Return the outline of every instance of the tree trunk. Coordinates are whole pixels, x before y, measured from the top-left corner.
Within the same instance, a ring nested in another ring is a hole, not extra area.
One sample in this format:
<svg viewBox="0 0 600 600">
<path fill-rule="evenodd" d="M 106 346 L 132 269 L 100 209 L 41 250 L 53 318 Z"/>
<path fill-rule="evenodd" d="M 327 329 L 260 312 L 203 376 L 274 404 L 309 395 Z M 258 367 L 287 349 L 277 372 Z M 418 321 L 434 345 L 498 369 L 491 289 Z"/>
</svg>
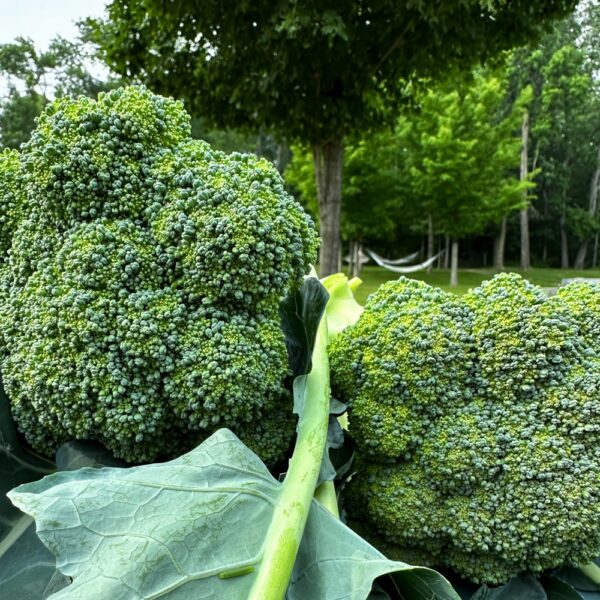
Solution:
<svg viewBox="0 0 600 600">
<path fill-rule="evenodd" d="M 600 145 L 598 149 L 597 165 L 591 180 L 589 194 L 588 213 L 592 219 L 596 218 L 599 188 L 600 184 Z M 577 269 L 583 269 L 585 265 L 585 260 L 590 239 L 588 238 L 582 242 L 578 251 L 574 266 Z"/>
<path fill-rule="evenodd" d="M 565 269 L 569 269 L 569 259 L 568 240 L 566 228 L 566 218 L 565 209 L 563 206 L 563 212 L 561 216 L 560 223 L 561 249 L 561 268 Z"/>
<path fill-rule="evenodd" d="M 354 263 L 353 265 L 354 257 L 354 252 L 353 250 L 354 246 L 354 242 L 350 240 L 349 244 L 348 255 L 348 272 L 351 277 L 354 270 Z"/>
<path fill-rule="evenodd" d="M 428 214 L 428 228 L 427 251 L 427 260 L 431 259 L 434 255 L 434 237 L 433 220 L 431 214 Z M 427 273 L 431 273 L 433 266 L 432 262 L 427 269 Z"/>
<path fill-rule="evenodd" d="M 455 288 L 458 284 L 458 255 L 459 247 L 458 240 L 454 239 L 452 241 L 452 252 L 451 267 L 450 286 Z"/>
<path fill-rule="evenodd" d="M 343 144 L 341 140 L 313 146 L 313 153 L 319 210 L 321 244 L 319 256 L 319 266 L 320 276 L 323 277 L 338 271 L 341 258 L 340 224 L 342 185 L 343 155 Z"/>
<path fill-rule="evenodd" d="M 529 224 L 528 217 L 528 204 L 520 212 L 521 248 L 521 268 L 526 271 L 531 267 L 530 258 Z M 521 166 L 520 169 L 520 179 L 523 183 L 528 177 L 528 154 L 529 132 L 529 112 L 526 110 L 523 117 L 522 128 Z M 525 189 L 523 193 L 526 201 L 528 192 Z"/>
<path fill-rule="evenodd" d="M 444 269 L 448 269 L 449 267 L 450 244 L 450 240 L 449 236 L 445 236 L 445 241 L 444 262 Z"/>
<path fill-rule="evenodd" d="M 507 219 L 505 216 L 500 223 L 500 229 L 496 236 L 494 240 L 494 267 L 498 269 L 504 269 L 504 263 L 505 245 L 506 237 Z"/>
<path fill-rule="evenodd" d="M 442 262 L 443 258 L 442 251 L 442 246 L 443 236 L 439 235 L 441 236 L 438 236 L 438 257 L 436 263 L 436 267 L 438 270 L 442 268 Z"/>
<path fill-rule="evenodd" d="M 585 260 L 587 255 L 587 251 L 589 242 L 589 239 L 584 241 L 580 244 L 574 263 L 574 268 L 582 271 L 585 267 Z"/>
<path fill-rule="evenodd" d="M 599 235 L 597 231 L 594 238 L 594 245 L 592 263 L 592 268 L 595 269 L 597 265 Z"/>
</svg>

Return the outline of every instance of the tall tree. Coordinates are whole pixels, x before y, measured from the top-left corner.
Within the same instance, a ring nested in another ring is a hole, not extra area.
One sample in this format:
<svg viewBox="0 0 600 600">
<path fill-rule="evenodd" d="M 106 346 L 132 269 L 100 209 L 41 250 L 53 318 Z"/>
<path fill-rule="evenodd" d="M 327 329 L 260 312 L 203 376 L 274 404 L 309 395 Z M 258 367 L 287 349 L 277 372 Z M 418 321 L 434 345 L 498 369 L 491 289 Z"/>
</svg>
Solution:
<svg viewBox="0 0 600 600">
<path fill-rule="evenodd" d="M 575 0 L 514 0 L 438 0 L 434 2 L 386 0 L 284 0 L 280 2 L 223 2 L 216 0 L 113 0 L 108 6 L 107 20 L 87 20 L 86 37 L 96 42 L 105 61 L 120 75 L 146 82 L 153 89 L 185 99 L 194 114 L 207 116 L 216 126 L 265 128 L 288 140 L 298 140 L 312 148 L 318 194 L 322 242 L 320 260 L 322 275 L 337 270 L 340 245 L 340 220 L 344 139 L 353 133 L 366 131 L 394 118 L 392 108 L 405 101 L 408 81 L 447 73 L 453 67 L 464 68 L 499 51 L 538 37 L 550 20 L 566 15 L 575 5 Z"/>
<path fill-rule="evenodd" d="M 405 210 L 412 210 L 415 218 L 431 217 L 436 231 L 452 238 L 450 285 L 457 285 L 459 241 L 468 235 L 482 232 L 489 223 L 499 223 L 507 214 L 522 207 L 527 201 L 527 190 L 533 185 L 528 177 L 523 179 L 517 177 L 520 160 L 521 136 L 519 132 L 524 108 L 530 96 L 527 91 L 519 97 L 507 113 L 505 106 L 507 83 L 504 79 L 481 72 L 474 75 L 473 81 L 454 90 L 455 82 L 438 85 L 417 97 L 418 111 L 401 118 L 397 134 L 406 149 L 406 167 L 405 195 L 410 199 Z"/>
</svg>

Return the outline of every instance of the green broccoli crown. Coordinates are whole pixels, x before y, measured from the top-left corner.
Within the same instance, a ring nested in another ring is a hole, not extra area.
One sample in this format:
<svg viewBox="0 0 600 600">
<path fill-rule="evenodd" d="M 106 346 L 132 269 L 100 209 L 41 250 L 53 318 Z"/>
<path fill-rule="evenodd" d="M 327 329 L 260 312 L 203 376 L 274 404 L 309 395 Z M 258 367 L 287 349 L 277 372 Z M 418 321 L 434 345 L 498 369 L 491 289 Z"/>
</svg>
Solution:
<svg viewBox="0 0 600 600">
<path fill-rule="evenodd" d="M 499 275 L 461 299 L 406 279 L 387 284 L 370 297 L 362 317 L 331 343 L 332 384 L 335 392 L 350 405 L 349 425 L 362 457 L 358 473 L 348 485 L 347 501 L 350 514 L 363 532 L 370 533 L 392 556 L 450 566 L 471 579 L 492 584 L 503 582 L 521 571 L 538 572 L 565 564 L 583 564 L 600 553 L 600 409 L 597 400 L 600 389 L 600 363 L 586 341 L 586 333 L 599 325 L 600 313 L 594 319 L 582 304 L 598 305 L 600 289 L 571 287 L 550 298 L 515 274 Z M 570 309 L 570 301 L 582 307 L 579 313 Z"/>
<path fill-rule="evenodd" d="M 312 221 L 285 191 L 280 176 L 267 161 L 241 155 L 227 156 L 189 137 L 189 118 L 180 103 L 154 95 L 144 88 L 129 87 L 98 96 L 98 100 L 63 98 L 47 107 L 22 154 L 12 156 L 9 168 L 0 162 L 0 192 L 8 199 L 4 184 L 13 169 L 22 169 L 23 199 L 2 277 L 1 328 L 5 346 L 2 373 L 16 421 L 32 447 L 47 454 L 72 438 L 98 439 L 117 455 L 131 461 L 147 461 L 177 453 L 201 441 L 219 427 L 228 426 L 272 464 L 286 453 L 294 431 L 291 403 L 283 384 L 288 375 L 287 353 L 277 313 L 280 299 L 300 283 L 316 256 L 317 236 Z"/>
</svg>

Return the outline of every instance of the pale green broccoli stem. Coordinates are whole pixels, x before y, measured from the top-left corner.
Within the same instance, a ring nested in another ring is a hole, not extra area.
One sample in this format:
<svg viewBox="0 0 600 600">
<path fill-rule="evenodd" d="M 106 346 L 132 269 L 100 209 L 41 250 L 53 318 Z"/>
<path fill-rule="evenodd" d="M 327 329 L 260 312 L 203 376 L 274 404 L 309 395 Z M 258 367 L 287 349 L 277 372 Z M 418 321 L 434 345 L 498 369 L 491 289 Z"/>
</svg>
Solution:
<svg viewBox="0 0 600 600">
<path fill-rule="evenodd" d="M 305 399 L 304 411 L 299 420 L 297 439 L 287 474 L 275 506 L 273 518 L 265 539 L 265 549 L 256 578 L 249 596 L 249 600 L 281 600 L 286 592 L 302 537 L 313 497 L 324 453 L 327 435 L 330 393 L 329 384 L 329 365 L 327 353 L 327 318 L 323 315 L 318 329 L 312 357 L 312 371 L 306 376 Z"/>
<path fill-rule="evenodd" d="M 593 562 L 579 568 L 590 580 L 592 580 L 596 585 L 600 585 L 600 567 Z"/>
<path fill-rule="evenodd" d="M 339 519 L 339 509 L 337 501 L 337 497 L 335 489 L 335 485 L 333 481 L 325 481 L 317 487 L 314 497 L 317 501 L 332 514 Z"/>
</svg>

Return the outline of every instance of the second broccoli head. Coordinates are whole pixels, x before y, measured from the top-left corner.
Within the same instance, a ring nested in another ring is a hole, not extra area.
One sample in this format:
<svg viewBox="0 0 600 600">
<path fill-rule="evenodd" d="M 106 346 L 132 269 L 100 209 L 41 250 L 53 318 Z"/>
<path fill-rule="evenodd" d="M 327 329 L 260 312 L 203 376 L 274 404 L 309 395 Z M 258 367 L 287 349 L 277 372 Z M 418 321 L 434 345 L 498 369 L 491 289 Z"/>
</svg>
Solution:
<svg viewBox="0 0 600 600">
<path fill-rule="evenodd" d="M 361 458 L 357 473 L 347 488 L 348 509 L 355 526 L 395 557 L 411 562 L 449 566 L 475 581 L 497 584 L 523 571 L 539 572 L 565 564 L 585 564 L 600 554 L 600 288 L 587 284 L 571 284 L 551 298 L 516 274 L 498 276 L 460 298 L 406 278 L 383 285 L 369 300 L 361 318 L 333 341 L 330 352 L 334 393 L 350 404 L 350 431 L 356 441 Z"/>
<path fill-rule="evenodd" d="M 16 422 L 34 448 L 48 454 L 64 441 L 75 438 L 99 439 L 117 455 L 131 461 L 149 461 L 160 455 L 178 454 L 222 425 L 230 428 L 270 463 L 284 456 L 295 429 L 284 381 L 288 374 L 287 353 L 278 318 L 279 300 L 299 284 L 316 257 L 317 234 L 309 217 L 284 189 L 282 178 L 268 161 L 253 156 L 215 152 L 204 142 L 191 139 L 189 119 L 180 102 L 154 95 L 142 87 L 128 87 L 100 95 L 98 100 L 63 98 L 51 104 L 41 116 L 35 131 L 20 153 L 0 154 L 3 256 L 0 310 L 4 345 L 2 373 Z"/>
</svg>

